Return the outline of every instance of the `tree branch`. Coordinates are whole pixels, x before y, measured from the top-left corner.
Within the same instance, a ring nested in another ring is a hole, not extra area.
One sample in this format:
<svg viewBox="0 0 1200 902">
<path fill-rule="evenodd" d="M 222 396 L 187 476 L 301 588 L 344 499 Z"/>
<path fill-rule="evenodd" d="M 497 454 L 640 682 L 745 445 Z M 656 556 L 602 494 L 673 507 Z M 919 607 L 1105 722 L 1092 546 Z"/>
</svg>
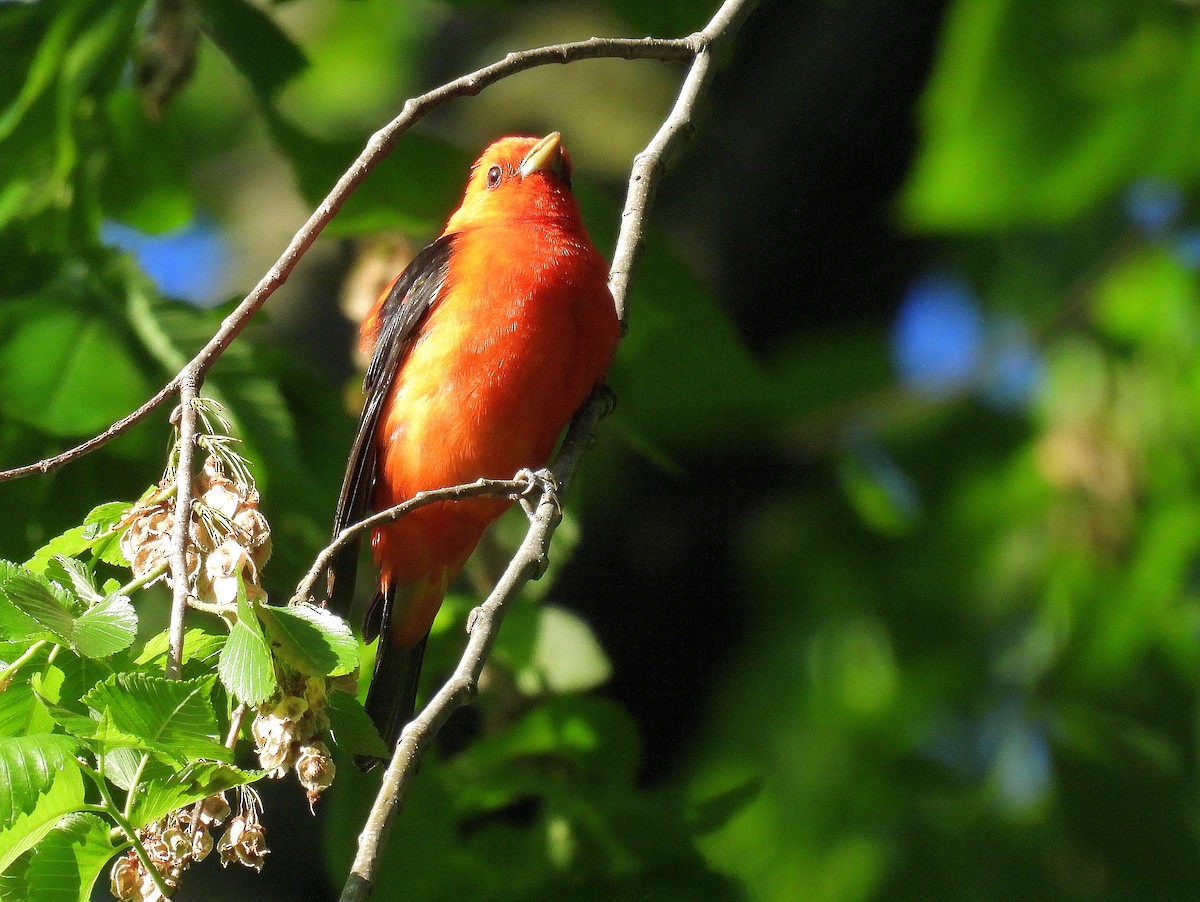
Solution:
<svg viewBox="0 0 1200 902">
<path fill-rule="evenodd" d="M 170 545 L 170 565 L 173 595 L 169 632 L 169 642 L 166 674 L 168 678 L 177 679 L 181 677 L 186 613 L 189 591 L 187 551 L 190 540 L 192 493 L 192 465 L 196 431 L 196 403 L 201 377 L 186 368 L 180 377 L 179 438 L 174 515 Z"/>
<path fill-rule="evenodd" d="M 472 483 L 419 492 L 409 499 L 344 528 L 318 555 L 310 569 L 298 585 L 289 604 L 311 601 L 311 596 L 317 580 L 339 550 L 362 533 L 377 526 L 395 521 L 413 510 L 435 502 L 457 501 L 465 498 L 485 496 L 517 498 L 526 494 L 538 486 L 534 474 L 507 479 L 479 479 Z"/>
<path fill-rule="evenodd" d="M 363 902 L 370 894 L 375 868 L 387 833 L 399 805 L 417 771 L 422 755 L 455 710 L 471 701 L 476 694 L 478 681 L 494 644 L 507 605 L 529 580 L 538 578 L 546 569 L 551 538 L 562 517 L 559 488 L 570 483 L 584 450 L 589 446 L 596 424 L 612 410 L 611 395 L 606 389 L 595 392 L 573 421 L 561 449 L 550 470 L 551 480 L 531 480 L 525 483 L 540 495 L 524 540 L 486 601 L 473 610 L 468 624 L 469 640 L 455 672 L 416 718 L 406 726 L 382 781 L 381 787 L 360 837 L 358 850 L 340 902 Z"/>
<path fill-rule="evenodd" d="M 545 571 L 551 539 L 561 517 L 560 491 L 551 484 L 542 487 L 540 499 L 524 540 L 487 600 L 473 611 L 468 624 L 469 639 L 456 670 L 416 718 L 405 727 L 381 783 L 381 787 L 360 837 L 357 853 L 340 902 L 362 902 L 370 896 L 375 873 L 386 835 L 409 785 L 417 772 L 422 755 L 454 710 L 472 700 L 508 604 L 529 580 L 537 578 Z M 691 136 L 695 108 L 710 82 L 712 49 L 734 32 L 758 0 L 726 0 L 705 28 L 681 41 L 690 48 L 692 62 L 671 112 L 644 151 L 635 158 L 609 281 L 620 320 L 625 323 L 631 275 L 643 245 L 645 220 L 657 184 L 681 138 Z M 595 393 L 573 420 L 559 454 L 550 470 L 556 484 L 565 488 L 590 442 L 596 425 L 611 409 L 611 395 L 605 391 Z"/>
<path fill-rule="evenodd" d="M 286 282 L 294 268 L 353 191 L 393 147 L 398 138 L 429 112 L 456 98 L 475 95 L 488 86 L 504 78 L 532 68 L 589 59 L 617 58 L 621 59 L 686 60 L 694 57 L 699 34 L 680 39 L 593 38 L 510 53 L 505 58 L 406 101 L 399 115 L 372 136 L 361 153 L 289 243 L 278 259 L 240 304 L 225 319 L 216 333 L 179 373 L 143 405 L 96 436 L 61 453 L 27 465 L 0 471 L 0 482 L 38 473 L 44 474 L 102 447 L 137 424 L 180 388 L 186 373 L 202 382 L 203 376 L 271 295 Z"/>
</svg>

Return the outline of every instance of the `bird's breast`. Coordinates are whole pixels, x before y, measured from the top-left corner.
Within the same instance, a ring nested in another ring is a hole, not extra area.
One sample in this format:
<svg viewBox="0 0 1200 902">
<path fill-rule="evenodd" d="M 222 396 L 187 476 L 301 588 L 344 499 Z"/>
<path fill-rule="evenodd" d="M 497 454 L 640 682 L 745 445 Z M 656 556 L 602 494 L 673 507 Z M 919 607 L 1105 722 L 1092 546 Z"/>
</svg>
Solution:
<svg viewBox="0 0 1200 902">
<path fill-rule="evenodd" d="M 603 260 L 583 234 L 541 223 L 479 229 L 459 235 L 445 290 L 404 357 L 380 428 L 381 473 L 398 501 L 418 490 L 468 482 L 482 476 L 504 478 L 522 468 L 543 466 L 559 432 L 603 374 L 619 334 Z"/>
</svg>

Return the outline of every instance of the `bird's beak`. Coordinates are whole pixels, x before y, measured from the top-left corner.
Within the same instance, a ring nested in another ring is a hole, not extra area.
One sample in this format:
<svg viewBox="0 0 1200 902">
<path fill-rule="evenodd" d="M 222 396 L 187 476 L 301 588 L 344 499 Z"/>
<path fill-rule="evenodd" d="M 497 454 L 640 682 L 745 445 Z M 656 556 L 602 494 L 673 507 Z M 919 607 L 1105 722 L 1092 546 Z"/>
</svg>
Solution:
<svg viewBox="0 0 1200 902">
<path fill-rule="evenodd" d="M 555 131 L 541 139 L 529 152 L 523 160 L 518 171 L 521 178 L 525 178 L 535 172 L 549 170 L 561 173 L 560 133 Z"/>
</svg>

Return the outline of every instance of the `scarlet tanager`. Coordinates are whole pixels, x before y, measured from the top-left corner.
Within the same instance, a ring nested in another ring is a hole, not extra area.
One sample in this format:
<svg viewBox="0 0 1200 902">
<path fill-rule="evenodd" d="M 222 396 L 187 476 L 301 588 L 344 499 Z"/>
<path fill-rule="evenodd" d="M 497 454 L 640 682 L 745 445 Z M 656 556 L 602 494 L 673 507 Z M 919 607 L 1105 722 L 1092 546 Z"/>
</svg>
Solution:
<svg viewBox="0 0 1200 902">
<path fill-rule="evenodd" d="M 333 534 L 369 514 L 407 500 L 417 492 L 489 478 L 509 478 L 522 469 L 544 466 L 561 431 L 607 371 L 621 331 L 607 282 L 607 265 L 588 237 L 570 183 L 572 166 L 556 132 L 543 138 L 505 137 L 488 146 L 472 169 L 463 200 L 438 239 L 420 252 L 380 297 L 360 328 L 360 345 L 371 357 L 364 381 L 365 402 L 338 503 Z M 506 499 L 481 498 L 427 505 L 373 531 L 370 540 L 380 584 L 364 618 L 365 640 L 380 637 L 366 708 L 390 747 L 414 711 L 417 682 L 428 632 L 446 592 L 488 527 L 511 503 Z M 357 547 L 348 547 L 332 564 L 330 607 L 346 614 L 353 594 Z"/>
</svg>

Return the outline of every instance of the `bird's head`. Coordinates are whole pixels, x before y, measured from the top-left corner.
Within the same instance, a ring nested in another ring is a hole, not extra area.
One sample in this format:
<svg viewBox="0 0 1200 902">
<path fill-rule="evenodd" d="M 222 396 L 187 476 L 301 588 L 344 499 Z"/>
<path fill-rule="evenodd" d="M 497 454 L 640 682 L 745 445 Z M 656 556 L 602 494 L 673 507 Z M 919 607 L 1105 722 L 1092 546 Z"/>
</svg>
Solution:
<svg viewBox="0 0 1200 902">
<path fill-rule="evenodd" d="M 580 215 L 569 185 L 573 168 L 557 131 L 542 138 L 519 136 L 501 138 L 487 147 L 472 168 L 462 204 L 447 224 L 446 233 L 498 221 L 529 219 L 564 216 L 576 218 Z"/>
</svg>

